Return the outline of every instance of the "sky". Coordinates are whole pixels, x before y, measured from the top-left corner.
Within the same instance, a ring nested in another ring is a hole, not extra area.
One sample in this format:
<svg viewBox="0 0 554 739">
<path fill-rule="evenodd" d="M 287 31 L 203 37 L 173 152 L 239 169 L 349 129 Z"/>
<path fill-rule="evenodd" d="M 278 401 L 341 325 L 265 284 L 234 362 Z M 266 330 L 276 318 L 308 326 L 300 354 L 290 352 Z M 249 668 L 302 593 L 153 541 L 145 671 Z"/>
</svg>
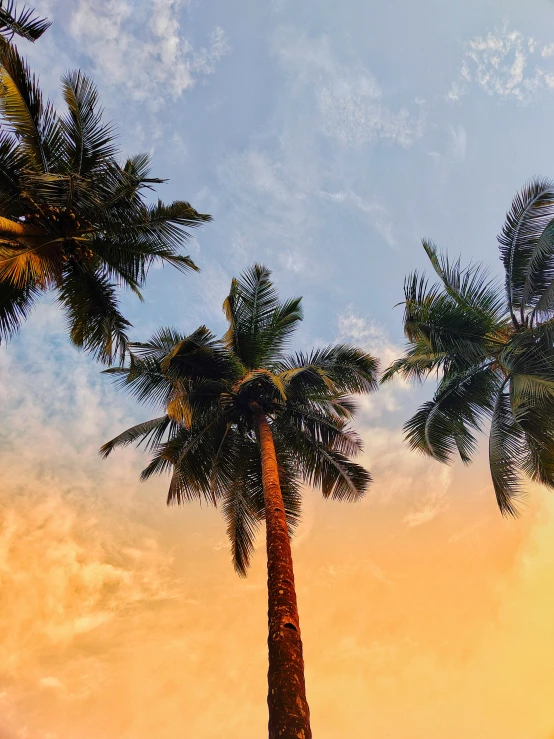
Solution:
<svg viewBox="0 0 554 739">
<path fill-rule="evenodd" d="M 36 10 L 52 19 L 53 27 L 33 47 L 19 43 L 49 96 L 61 107 L 58 80 L 65 71 L 79 67 L 95 78 L 107 117 L 118 125 L 122 155 L 150 151 L 156 176 L 169 179 L 158 191 L 163 200 L 186 199 L 215 220 L 194 235 L 189 251 L 203 271 L 184 277 L 166 268 L 151 272 L 143 304 L 127 293 L 121 296 L 137 341 L 164 324 L 191 331 L 203 322 L 218 334 L 225 328 L 221 306 L 232 277 L 257 260 L 268 265 L 283 296 L 304 296 L 305 319 L 293 345 L 300 350 L 339 340 L 357 343 L 388 364 L 402 351 L 402 282 L 408 271 L 427 268 L 420 238 L 429 238 L 465 263 L 483 261 L 500 275 L 496 237 L 515 192 L 532 176 L 554 176 L 552 121 L 554 98 L 554 2 L 547 0 L 388 1 L 254 0 L 36 0 Z M 147 460 L 133 448 L 100 460 L 98 446 L 151 412 L 117 393 L 98 365 L 70 345 L 57 306 L 46 297 L 14 341 L 0 348 L 0 739 L 221 739 L 254 739 L 266 733 L 266 607 L 264 541 L 260 536 L 249 578 L 239 579 L 233 570 L 220 512 L 200 507 L 166 508 L 167 479 L 137 480 Z M 554 739 L 554 639 L 554 497 L 532 484 L 518 520 L 503 520 L 496 507 L 483 444 L 472 467 L 446 467 L 407 451 L 401 425 L 434 387 L 413 388 L 398 382 L 361 401 L 356 427 L 366 444 L 362 459 L 375 481 L 362 503 L 324 502 L 317 491 L 305 490 L 303 519 L 293 549 L 313 733 L 319 739 L 464 739 L 468 736 L 509 739 Z"/>
</svg>

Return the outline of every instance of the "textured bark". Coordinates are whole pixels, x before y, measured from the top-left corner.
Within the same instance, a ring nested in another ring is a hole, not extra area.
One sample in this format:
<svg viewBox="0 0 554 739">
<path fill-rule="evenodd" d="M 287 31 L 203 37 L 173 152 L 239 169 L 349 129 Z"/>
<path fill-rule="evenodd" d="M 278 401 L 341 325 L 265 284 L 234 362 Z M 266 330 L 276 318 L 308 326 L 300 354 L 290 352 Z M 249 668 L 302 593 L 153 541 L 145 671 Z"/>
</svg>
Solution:
<svg viewBox="0 0 554 739">
<path fill-rule="evenodd" d="M 257 405 L 253 404 L 261 452 L 262 470 L 266 520 L 268 583 L 268 643 L 269 659 L 268 682 L 269 739 L 312 739 L 305 688 L 303 653 L 298 614 L 290 542 L 279 478 L 277 461 L 272 433 L 266 417 Z"/>
</svg>

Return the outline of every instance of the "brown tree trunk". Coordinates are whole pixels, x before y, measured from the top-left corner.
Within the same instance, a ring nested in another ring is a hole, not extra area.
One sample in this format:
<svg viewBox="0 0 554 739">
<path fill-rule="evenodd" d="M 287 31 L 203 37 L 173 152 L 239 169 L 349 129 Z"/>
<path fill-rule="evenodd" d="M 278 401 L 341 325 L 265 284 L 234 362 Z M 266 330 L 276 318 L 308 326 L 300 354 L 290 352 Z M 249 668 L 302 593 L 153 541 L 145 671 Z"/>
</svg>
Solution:
<svg viewBox="0 0 554 739">
<path fill-rule="evenodd" d="M 272 433 L 266 417 L 261 408 L 254 403 L 252 407 L 255 415 L 257 431 L 261 451 L 262 479 L 264 492 L 266 523 L 268 580 L 268 642 L 269 660 L 268 681 L 269 739 L 312 739 L 305 688 L 303 653 L 298 614 L 290 542 L 279 478 L 277 461 Z"/>
</svg>

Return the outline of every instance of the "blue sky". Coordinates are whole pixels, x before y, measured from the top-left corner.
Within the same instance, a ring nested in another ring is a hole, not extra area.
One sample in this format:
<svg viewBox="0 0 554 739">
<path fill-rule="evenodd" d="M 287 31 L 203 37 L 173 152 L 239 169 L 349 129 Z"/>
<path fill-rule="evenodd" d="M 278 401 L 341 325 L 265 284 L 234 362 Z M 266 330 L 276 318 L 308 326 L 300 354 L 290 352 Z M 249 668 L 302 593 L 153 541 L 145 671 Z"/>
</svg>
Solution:
<svg viewBox="0 0 554 739">
<path fill-rule="evenodd" d="M 199 233 L 193 251 L 205 273 L 185 280 L 166 271 L 152 275 L 146 306 L 128 305 L 138 330 L 161 321 L 220 324 L 219 305 L 231 276 L 254 260 L 262 261 L 272 268 L 283 293 L 303 294 L 306 302 L 306 331 L 313 340 L 333 338 L 338 316 L 349 307 L 386 328 L 396 342 L 400 337 L 400 311 L 391 308 L 400 299 L 404 273 L 426 263 L 418 241 L 425 235 L 466 260 L 483 259 L 497 269 L 496 236 L 513 195 L 531 175 L 548 174 L 552 157 L 548 150 L 554 84 L 553 9 L 550 2 L 517 3 L 359 2 L 249 3 L 102 0 L 98 3 L 57 1 L 44 5 L 55 25 L 30 55 L 47 88 L 55 94 L 58 72 L 79 65 L 96 78 L 108 116 L 118 124 L 124 151 L 151 150 L 156 174 L 171 180 L 159 190 L 163 199 L 185 198 L 214 216 L 216 222 Z"/>
</svg>

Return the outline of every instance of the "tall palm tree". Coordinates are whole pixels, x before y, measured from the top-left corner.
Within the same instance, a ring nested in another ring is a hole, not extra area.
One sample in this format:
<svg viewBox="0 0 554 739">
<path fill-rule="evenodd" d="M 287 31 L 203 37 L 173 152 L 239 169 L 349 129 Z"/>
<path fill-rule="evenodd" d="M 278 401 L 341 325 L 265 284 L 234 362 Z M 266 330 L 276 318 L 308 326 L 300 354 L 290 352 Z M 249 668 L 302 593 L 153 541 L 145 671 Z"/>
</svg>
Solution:
<svg viewBox="0 0 554 739">
<path fill-rule="evenodd" d="M 115 287 L 125 285 L 139 295 L 150 265 L 165 262 L 182 271 L 197 269 L 190 257 L 179 252 L 189 235 L 185 228 L 198 227 L 211 218 L 198 213 L 186 202 L 147 204 L 145 194 L 163 180 L 151 178 L 149 157 L 143 153 L 130 159 L 122 166 L 118 163 L 114 129 L 103 122 L 96 89 L 91 80 L 78 71 L 66 75 L 61 82 L 67 110 L 63 118 L 57 114 L 50 102 L 44 102 L 37 81 L 15 48 L 0 39 L 0 114 L 3 125 L 0 135 L 0 341 L 9 339 L 18 329 L 41 294 L 52 289 L 66 314 L 70 336 L 75 344 L 93 352 L 99 360 L 110 362 L 125 349 L 129 324 L 119 310 Z"/>
<path fill-rule="evenodd" d="M 13 40 L 14 34 L 33 42 L 42 36 L 43 33 L 50 27 L 51 23 L 46 19 L 37 17 L 32 9 L 25 6 L 18 13 L 14 0 L 0 0 L 0 36 L 9 41 Z"/>
<path fill-rule="evenodd" d="M 236 571 L 245 576 L 259 523 L 265 519 L 267 540 L 269 648 L 268 697 L 270 739 L 311 738 L 290 540 L 300 515 L 300 482 L 320 487 L 325 498 L 356 501 L 363 495 L 371 479 L 369 473 L 349 459 L 361 450 L 361 440 L 347 424 L 356 411 L 350 394 L 370 392 L 376 388 L 377 361 L 356 347 L 337 345 L 291 355 L 284 354 L 287 343 L 302 318 L 301 299 L 280 301 L 267 269 L 256 264 L 235 281 L 223 306 L 229 326 L 222 340 L 218 340 L 203 326 L 187 337 L 171 329 L 161 329 L 148 343 L 131 345 L 127 366 L 111 369 L 121 386 L 141 401 L 159 406 L 163 415 L 129 429 L 103 446 L 100 453 L 106 458 L 114 448 L 137 442 L 152 451 L 152 459 L 141 475 L 144 481 L 155 473 L 172 472 L 167 504 L 196 500 L 222 506 Z"/>
<path fill-rule="evenodd" d="M 478 265 L 462 269 L 459 260 L 453 263 L 439 253 L 432 243 L 424 241 L 423 245 L 441 283 L 430 286 L 424 276 L 413 273 L 405 281 L 404 331 L 409 343 L 405 354 L 388 368 L 383 377 L 385 382 L 396 374 L 418 382 L 436 372 L 440 379 L 432 400 L 425 403 L 404 426 L 410 447 L 443 462 L 450 462 L 457 453 L 465 464 L 470 462 L 477 446 L 474 432 L 481 430 L 485 421 L 490 421 L 489 444 L 489 462 L 497 502 L 503 514 L 517 514 L 517 499 L 523 495 L 523 475 L 554 488 L 554 184 L 546 180 L 533 180 L 515 197 L 498 240 L 505 273 L 504 289 Z"/>
</svg>

